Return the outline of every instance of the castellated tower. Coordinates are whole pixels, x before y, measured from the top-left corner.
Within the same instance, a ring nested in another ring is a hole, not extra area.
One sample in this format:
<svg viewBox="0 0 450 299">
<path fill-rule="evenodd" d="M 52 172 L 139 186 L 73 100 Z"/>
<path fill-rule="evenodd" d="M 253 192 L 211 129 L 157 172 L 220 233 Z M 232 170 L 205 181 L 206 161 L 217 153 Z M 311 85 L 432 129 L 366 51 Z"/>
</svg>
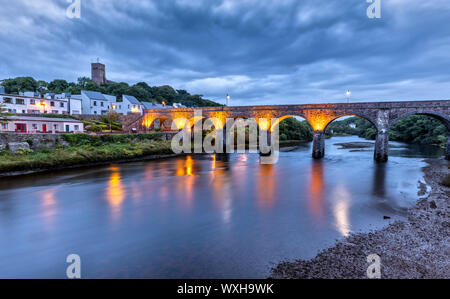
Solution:
<svg viewBox="0 0 450 299">
<path fill-rule="evenodd" d="M 107 83 L 106 76 L 105 65 L 101 63 L 97 62 L 98 63 L 92 63 L 91 66 L 91 79 L 97 84 L 102 85 L 100 84 L 105 84 Z"/>
</svg>

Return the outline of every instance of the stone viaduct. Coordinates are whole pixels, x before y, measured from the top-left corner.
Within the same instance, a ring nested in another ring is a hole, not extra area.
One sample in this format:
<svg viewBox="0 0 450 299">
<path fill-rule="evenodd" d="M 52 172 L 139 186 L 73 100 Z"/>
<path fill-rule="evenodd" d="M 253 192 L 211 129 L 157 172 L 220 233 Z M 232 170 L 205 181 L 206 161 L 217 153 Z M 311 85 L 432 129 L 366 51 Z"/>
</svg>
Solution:
<svg viewBox="0 0 450 299">
<path fill-rule="evenodd" d="M 377 131 L 374 157 L 376 161 L 383 162 L 388 161 L 388 152 L 389 130 L 399 120 L 410 115 L 428 115 L 440 120 L 446 127 L 449 133 L 445 158 L 450 159 L 450 100 L 438 100 L 434 101 L 411 101 L 344 103 L 328 104 L 284 105 L 256 106 L 222 107 L 188 108 L 174 108 L 145 110 L 144 115 L 127 128 L 133 127 L 141 131 L 149 130 L 156 119 L 164 123 L 174 122 L 180 130 L 185 123 L 177 123 L 177 119 L 188 119 L 194 122 L 194 110 L 201 110 L 203 117 L 220 119 L 219 126 L 224 127 L 227 118 L 255 118 L 262 130 L 270 130 L 281 121 L 290 117 L 301 117 L 307 120 L 314 130 L 313 157 L 319 159 L 324 157 L 325 130 L 332 121 L 343 116 L 357 116 L 365 119 L 372 123 Z M 267 121 L 261 122 L 262 118 Z"/>
</svg>

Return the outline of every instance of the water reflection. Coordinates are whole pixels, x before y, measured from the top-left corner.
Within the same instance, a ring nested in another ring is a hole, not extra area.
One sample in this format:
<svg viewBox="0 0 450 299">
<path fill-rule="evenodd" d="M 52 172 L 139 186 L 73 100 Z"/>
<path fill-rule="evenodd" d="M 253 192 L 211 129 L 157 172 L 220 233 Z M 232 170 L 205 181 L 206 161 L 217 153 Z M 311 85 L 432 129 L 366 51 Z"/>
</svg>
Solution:
<svg viewBox="0 0 450 299">
<path fill-rule="evenodd" d="M 109 169 L 111 173 L 109 179 L 106 192 L 106 198 L 111 208 L 112 213 L 114 220 L 118 220 L 121 210 L 122 205 L 124 201 L 126 194 L 122 181 L 120 172 L 120 168 L 116 165 L 112 165 Z"/>
<path fill-rule="evenodd" d="M 41 217 L 43 221 L 44 221 L 48 228 L 51 228 L 53 225 L 55 214 L 56 216 L 57 206 L 56 194 L 58 190 L 57 186 L 56 188 L 52 188 L 46 189 L 40 192 L 40 196 L 41 200 L 40 202 L 41 212 Z"/>
<path fill-rule="evenodd" d="M 322 161 L 312 161 L 311 164 L 310 178 L 308 190 L 309 199 L 308 201 L 308 205 L 310 212 L 313 216 L 313 217 L 318 223 L 322 220 L 324 213 L 324 180 L 323 165 Z"/>
<path fill-rule="evenodd" d="M 349 192 L 344 185 L 339 185 L 334 189 L 333 193 L 335 197 L 335 201 L 333 209 L 335 220 L 335 225 L 337 229 L 344 238 L 350 235 L 351 229 L 349 211 L 350 204 L 351 200 L 351 196 Z"/>
<path fill-rule="evenodd" d="M 194 198 L 194 185 L 195 181 L 194 168 L 195 166 L 194 161 L 190 155 L 187 155 L 184 160 L 180 159 L 177 162 L 177 167 L 176 174 L 179 178 L 176 181 L 176 185 L 177 197 L 180 198 L 185 206 L 191 208 Z"/>
<path fill-rule="evenodd" d="M 259 173 L 256 174 L 258 178 L 257 186 L 257 190 L 258 194 L 257 199 L 260 207 L 264 208 L 268 208 L 272 207 L 275 202 L 276 176 L 274 174 L 274 170 L 275 166 L 272 164 L 259 164 Z"/>
<path fill-rule="evenodd" d="M 373 184 L 373 188 L 372 192 L 374 196 L 381 197 L 385 197 L 386 195 L 386 164 L 382 163 L 375 163 L 374 167 Z"/>
<path fill-rule="evenodd" d="M 210 181 L 212 186 L 212 190 L 213 200 L 216 207 L 221 211 L 223 223 L 225 224 L 229 224 L 231 219 L 232 207 L 232 193 L 231 180 L 229 176 L 230 173 L 225 169 L 224 165 L 225 163 L 217 159 L 216 155 L 211 155 L 212 162 L 210 176 L 211 177 Z"/>
</svg>

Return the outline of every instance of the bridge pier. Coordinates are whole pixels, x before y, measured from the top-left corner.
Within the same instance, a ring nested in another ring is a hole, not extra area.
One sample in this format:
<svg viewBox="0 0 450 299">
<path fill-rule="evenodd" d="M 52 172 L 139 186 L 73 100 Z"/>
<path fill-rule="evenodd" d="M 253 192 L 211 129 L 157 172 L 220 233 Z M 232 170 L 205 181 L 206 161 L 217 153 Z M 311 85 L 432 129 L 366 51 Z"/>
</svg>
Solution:
<svg viewBox="0 0 450 299">
<path fill-rule="evenodd" d="M 313 152 L 312 154 L 313 158 L 318 159 L 320 159 L 324 157 L 325 153 L 325 132 L 323 131 L 314 131 L 313 144 Z"/>
<path fill-rule="evenodd" d="M 377 133 L 375 145 L 374 159 L 378 162 L 386 162 L 388 161 L 389 141 L 389 137 L 388 130 L 384 129 L 382 129 Z"/>
</svg>

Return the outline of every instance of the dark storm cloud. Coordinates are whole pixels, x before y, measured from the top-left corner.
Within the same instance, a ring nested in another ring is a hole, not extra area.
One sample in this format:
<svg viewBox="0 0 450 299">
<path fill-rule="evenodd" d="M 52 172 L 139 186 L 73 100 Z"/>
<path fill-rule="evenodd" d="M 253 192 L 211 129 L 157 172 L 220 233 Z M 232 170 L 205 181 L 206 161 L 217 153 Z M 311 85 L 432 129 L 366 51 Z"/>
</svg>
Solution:
<svg viewBox="0 0 450 299">
<path fill-rule="evenodd" d="M 443 0 L 436 0 L 431 3 L 417 0 L 382 0 L 382 19 L 366 18 L 366 0 L 309 0 L 305 1 L 283 0 L 179 0 L 141 1 L 82 0 L 82 15 L 80 20 L 67 19 L 65 11 L 68 4 L 65 0 L 13 1 L 0 0 L 4 12 L 1 20 L 0 45 L 0 78 L 28 75 L 47 80 L 58 78 L 73 80 L 80 76 L 89 75 L 89 63 L 98 57 L 107 64 L 107 79 L 132 83 L 145 80 L 152 85 L 169 84 L 222 102 L 226 93 L 231 93 L 233 104 L 257 104 L 318 102 L 342 100 L 346 89 L 351 89 L 356 100 L 449 98 L 450 28 L 446 25 L 450 17 L 450 4 Z"/>
</svg>

